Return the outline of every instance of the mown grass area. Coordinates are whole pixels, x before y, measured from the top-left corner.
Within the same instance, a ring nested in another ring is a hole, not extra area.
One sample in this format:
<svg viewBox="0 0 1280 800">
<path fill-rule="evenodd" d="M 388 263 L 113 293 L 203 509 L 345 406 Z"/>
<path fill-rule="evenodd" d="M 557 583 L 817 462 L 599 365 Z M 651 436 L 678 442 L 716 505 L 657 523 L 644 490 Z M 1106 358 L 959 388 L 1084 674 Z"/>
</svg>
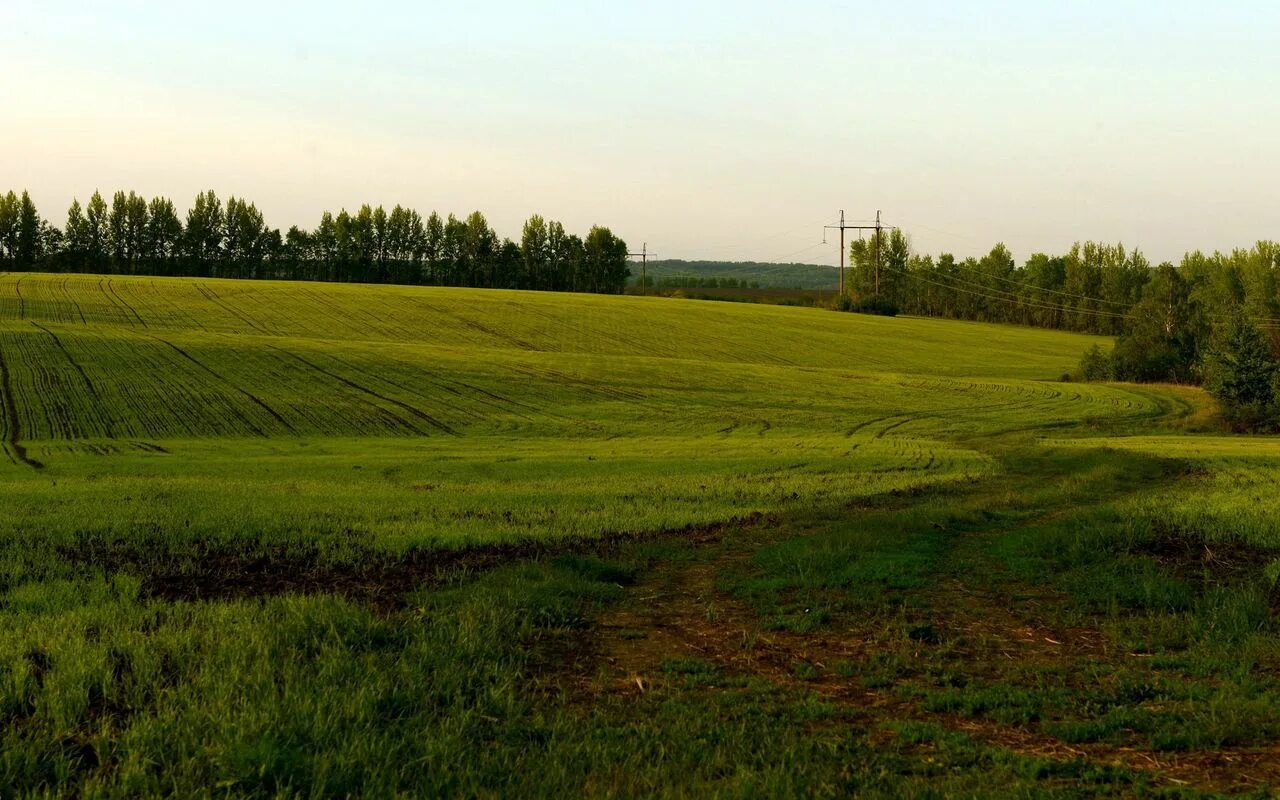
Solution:
<svg viewBox="0 0 1280 800">
<path fill-rule="evenodd" d="M 1260 755 L 1231 755 L 1250 782 L 1229 781 L 1206 763 L 1214 749 L 1280 746 L 1270 720 L 1280 663 L 1269 603 L 1276 537 L 1267 488 L 1275 458 L 1267 441 L 1175 433 L 1206 426 L 1205 400 L 1188 389 L 1059 383 L 1094 338 L 1006 327 L 727 304 L 465 290 L 76 276 L 0 275 L 0 659 L 0 796 L 589 795 L 732 796 L 1144 795 L 1200 789 L 1264 791 Z"/>
</svg>

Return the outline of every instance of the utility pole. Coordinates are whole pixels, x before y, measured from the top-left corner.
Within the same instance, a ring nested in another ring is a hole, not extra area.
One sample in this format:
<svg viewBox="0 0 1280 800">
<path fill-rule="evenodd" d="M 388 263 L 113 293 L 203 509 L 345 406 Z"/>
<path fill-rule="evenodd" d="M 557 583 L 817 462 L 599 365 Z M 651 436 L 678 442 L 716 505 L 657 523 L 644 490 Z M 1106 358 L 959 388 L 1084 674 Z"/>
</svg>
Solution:
<svg viewBox="0 0 1280 800">
<path fill-rule="evenodd" d="M 647 242 L 642 244 L 642 251 L 638 253 L 628 253 L 628 257 L 634 258 L 637 257 L 641 258 L 642 264 L 642 274 L 641 283 L 642 295 L 647 296 Z"/>
<path fill-rule="evenodd" d="M 881 213 L 878 209 L 876 214 L 875 235 L 875 294 L 878 299 L 880 292 L 880 254 L 881 232 Z"/>
<path fill-rule="evenodd" d="M 886 229 L 895 229 L 891 226 L 883 226 L 881 220 L 881 212 L 877 209 L 875 225 L 854 225 L 846 224 L 845 212 L 841 209 L 839 224 L 824 226 L 824 231 L 828 229 L 839 230 L 840 234 L 840 255 L 839 292 L 842 296 L 845 292 L 844 266 L 845 262 L 844 231 L 849 230 L 870 230 L 875 232 L 875 290 L 877 297 L 879 293 L 880 277 L 880 243 L 882 231 Z"/>
</svg>

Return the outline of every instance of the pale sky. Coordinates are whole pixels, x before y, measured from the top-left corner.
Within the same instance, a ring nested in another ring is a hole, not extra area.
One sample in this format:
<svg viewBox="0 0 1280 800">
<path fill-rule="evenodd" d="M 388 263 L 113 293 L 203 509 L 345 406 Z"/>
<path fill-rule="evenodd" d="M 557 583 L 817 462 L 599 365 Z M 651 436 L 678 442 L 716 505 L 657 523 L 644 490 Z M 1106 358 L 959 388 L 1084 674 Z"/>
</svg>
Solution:
<svg viewBox="0 0 1280 800">
<path fill-rule="evenodd" d="M 314 226 L 322 210 L 369 202 L 457 212 L 483 211 L 501 234 L 517 237 L 522 220 L 535 211 L 581 231 L 596 222 L 666 257 L 835 262 L 836 248 L 820 244 L 822 227 L 843 207 L 853 219 L 884 211 L 886 222 L 903 225 L 919 250 L 977 254 L 1004 240 L 1019 259 L 1090 237 L 1140 246 L 1154 259 L 1176 259 L 1187 248 L 1228 248 L 1280 236 L 1280 8 L 1276 2 L 883 2 L 468 2 L 70 2 L 5 0 L 0 45 L 0 188 L 29 189 L 44 213 L 61 226 L 69 199 L 118 188 L 171 196 L 182 208 L 204 187 L 255 200 L 274 226 Z"/>
</svg>

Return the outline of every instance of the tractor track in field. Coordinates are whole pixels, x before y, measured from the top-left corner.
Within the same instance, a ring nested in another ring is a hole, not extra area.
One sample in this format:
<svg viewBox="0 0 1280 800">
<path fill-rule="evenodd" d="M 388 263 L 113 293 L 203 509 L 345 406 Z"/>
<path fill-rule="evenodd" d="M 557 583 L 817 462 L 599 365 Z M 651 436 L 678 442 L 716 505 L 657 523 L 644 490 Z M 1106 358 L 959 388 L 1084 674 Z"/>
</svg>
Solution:
<svg viewBox="0 0 1280 800">
<path fill-rule="evenodd" d="M 492 340 L 503 343 L 510 348 L 532 352 L 542 352 L 543 349 L 534 344 L 491 327 L 473 318 L 446 307 L 427 304 L 432 310 L 453 320 L 465 328 L 480 333 Z"/>
<path fill-rule="evenodd" d="M 82 381 L 95 404 L 100 404 L 101 398 L 97 387 L 89 376 L 83 365 L 76 360 L 64 343 L 55 333 L 37 322 L 30 320 L 31 324 L 37 329 L 48 335 L 55 347 L 67 361 Z M 115 430 L 112 421 L 108 418 L 100 418 L 103 431 L 108 438 L 114 438 Z"/>
<path fill-rule="evenodd" d="M 293 433 L 297 432 L 294 426 L 283 416 L 264 401 L 252 393 L 236 384 L 208 366 L 174 343 L 155 335 L 149 337 L 170 348 L 181 357 L 212 377 L 220 383 L 229 387 L 242 395 L 269 415 L 287 430 Z M 245 416 L 241 415 L 242 419 L 257 436 L 266 436 L 265 432 Z"/>
<path fill-rule="evenodd" d="M 10 460 L 24 465 L 36 470 L 41 470 L 45 467 L 43 463 L 31 457 L 21 442 L 20 431 L 20 417 L 16 401 L 11 370 L 4 356 L 3 348 L 0 346 L 0 390 L 3 394 L 3 402 L 0 407 L 3 411 L 6 433 L 5 448 Z"/>
<path fill-rule="evenodd" d="M 425 412 L 404 402 L 377 392 L 342 375 L 327 369 L 293 352 L 271 345 L 265 346 L 297 361 L 310 369 L 320 373 L 356 391 L 395 406 L 439 431 L 446 434 L 456 436 L 460 435 L 456 430 Z M 402 424 L 421 435 L 427 435 L 427 433 L 401 419 Z"/>
<path fill-rule="evenodd" d="M 225 552 L 204 554 L 185 569 L 152 572 L 144 569 L 143 591 L 146 596 L 171 601 L 214 601 L 278 596 L 288 594 L 334 594 L 371 605 L 387 614 L 406 607 L 410 593 L 426 587 L 449 585 L 504 566 L 568 555 L 607 556 L 638 542 L 668 539 L 707 546 L 719 541 L 727 532 L 745 530 L 776 523 L 776 517 L 756 512 L 739 518 L 647 533 L 619 533 L 549 542 L 529 541 L 451 549 L 420 549 L 381 561 L 372 556 L 355 563 L 329 563 L 316 554 L 300 555 L 295 551 L 269 551 L 253 554 Z M 68 559 L 116 569 L 136 569 L 144 559 L 140 555 L 127 556 L 87 543 L 79 543 L 63 552 Z"/>
<path fill-rule="evenodd" d="M 563 416 L 529 403 L 514 399 L 452 377 L 443 380 L 421 370 L 421 366 L 395 357 L 388 353 L 388 360 L 411 371 L 418 370 L 422 378 L 441 390 L 458 397 L 466 396 L 458 387 L 472 393 L 474 401 L 530 421 L 535 419 L 535 415 L 549 416 L 555 418 L 563 418 Z M 383 378 L 383 380 L 407 391 L 417 392 L 407 387 Z M 520 409 L 531 413 L 527 414 L 515 409 Z"/>
<path fill-rule="evenodd" d="M 68 362 L 79 375 L 95 402 L 100 400 L 97 388 L 82 365 L 74 358 L 59 337 L 47 328 L 33 320 L 31 324 L 36 328 L 48 335 L 56 347 L 66 358 Z"/>
<path fill-rule="evenodd" d="M 194 315 L 188 314 L 175 302 L 171 294 L 165 292 L 158 287 L 154 279 L 147 283 L 153 295 L 170 309 L 169 320 L 181 320 L 192 326 L 197 330 L 207 333 L 208 329 L 202 321 Z"/>
<path fill-rule="evenodd" d="M 423 394 L 420 390 L 381 374 L 377 374 L 337 356 L 332 354 L 327 354 L 329 358 L 352 372 L 370 379 L 376 380 L 414 396 L 421 400 L 430 402 L 431 398 Z M 435 381 L 431 381 L 432 386 L 458 397 L 464 397 L 463 393 L 454 388 Z M 459 435 L 455 429 L 440 422 L 447 428 L 447 432 L 453 435 Z M 511 412 L 525 420 L 532 420 L 530 416 L 517 412 Z M 405 363 L 395 359 L 390 359 L 393 363 L 401 365 Z M 472 412 L 473 418 L 481 418 L 478 413 Z M 491 407 L 501 408 L 493 403 L 485 403 Z M 424 373 L 423 380 L 431 380 Z M 503 407 L 504 412 L 511 410 Z"/>
<path fill-rule="evenodd" d="M 932 723 L 1023 757 L 1121 768 L 1144 774 L 1156 784 L 1172 787 L 1191 786 L 1204 791 L 1248 791 L 1280 782 L 1280 745 L 1246 746 L 1178 753 L 1105 742 L 1068 743 L 1031 725 L 1005 724 L 984 718 L 925 708 L 920 701 L 895 691 L 896 686 L 866 687 L 856 677 L 842 678 L 831 669 L 836 664 L 861 664 L 892 651 L 884 641 L 883 620 L 856 621 L 814 634 L 764 628 L 758 615 L 748 604 L 719 588 L 719 573 L 741 569 L 751 558 L 750 548 L 728 548 L 681 568 L 660 570 L 626 590 L 631 599 L 599 616 L 583 643 L 560 643 L 536 662 L 571 705 L 591 709 L 607 696 L 637 699 L 672 680 L 665 676 L 664 665 L 689 660 L 711 664 L 730 677 L 757 679 L 787 691 L 820 696 L 868 726 L 907 720 Z M 957 581 L 947 581 L 930 592 L 935 625 L 976 642 L 970 651 L 953 654 L 952 668 L 963 672 L 967 665 L 980 671 L 1002 663 L 1037 663 L 1081 669 L 1095 660 L 1128 656 L 1109 652 L 1106 637 L 1094 628 L 1052 629 L 1034 621 L 1034 612 L 1025 605 L 1016 612 L 1000 599 Z M 925 638 L 916 646 L 926 652 L 932 643 Z"/>
<path fill-rule="evenodd" d="M 148 327 L 147 322 L 141 317 L 133 306 L 123 298 L 115 288 L 111 279 L 106 279 L 106 289 L 113 298 L 144 328 Z"/>
<path fill-rule="evenodd" d="M 75 311 L 82 325 L 88 325 L 86 318 L 80 305 L 68 287 L 70 282 L 70 278 L 63 278 L 59 285 L 60 289 L 67 301 Z"/>
<path fill-rule="evenodd" d="M 212 289 L 200 284 L 194 284 L 197 291 L 207 300 L 238 319 L 252 330 L 263 335 L 272 336 L 271 332 L 256 323 L 253 319 L 237 310 L 224 300 Z"/>
<path fill-rule="evenodd" d="M 119 304 L 107 287 L 107 279 L 104 277 L 99 279 L 98 284 L 98 288 L 111 306 L 123 319 L 130 327 L 137 327 L 134 319 L 124 312 Z"/>
<path fill-rule="evenodd" d="M 895 687 L 867 687 L 854 678 L 841 678 L 830 669 L 840 663 L 861 664 L 888 652 L 881 627 L 872 621 L 812 634 L 762 628 L 759 616 L 749 605 L 718 588 L 718 573 L 739 568 L 751 557 L 748 551 L 732 549 L 677 569 L 661 571 L 627 590 L 632 600 L 598 617 L 586 643 L 557 645 L 557 652 L 538 661 L 572 705 L 590 708 L 607 696 L 639 698 L 666 681 L 663 665 L 688 659 L 711 663 L 730 677 L 756 678 L 788 691 L 815 694 L 852 714 L 861 725 L 881 720 L 930 722 L 1023 757 L 1123 768 L 1144 774 L 1157 783 L 1168 787 L 1191 786 L 1204 791 L 1241 792 L 1280 784 L 1280 744 L 1173 752 L 1106 742 L 1067 742 L 1029 725 L 1005 724 L 984 718 L 922 708 L 920 701 L 895 692 Z M 988 664 L 1031 662 L 1083 669 L 1089 661 L 1128 656 L 1109 652 L 1106 637 L 1095 628 L 1079 627 L 1056 630 L 1029 619 L 1026 606 L 1017 614 L 999 599 L 954 580 L 931 591 L 936 626 L 964 634 L 979 643 L 969 652 L 956 654 L 952 669 L 963 670 L 966 662 L 980 669 Z M 816 677 L 800 677 L 802 665 L 823 671 Z M 917 649 L 927 651 L 932 644 L 921 640 Z"/>
</svg>

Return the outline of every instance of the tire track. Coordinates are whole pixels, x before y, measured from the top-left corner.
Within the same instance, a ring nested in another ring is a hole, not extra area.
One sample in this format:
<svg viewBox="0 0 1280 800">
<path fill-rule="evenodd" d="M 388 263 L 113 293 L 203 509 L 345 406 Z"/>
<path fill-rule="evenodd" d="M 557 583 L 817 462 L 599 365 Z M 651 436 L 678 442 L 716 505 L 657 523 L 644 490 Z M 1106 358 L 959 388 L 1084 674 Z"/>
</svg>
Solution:
<svg viewBox="0 0 1280 800">
<path fill-rule="evenodd" d="M 156 280 L 151 280 L 148 285 L 152 293 L 163 301 L 171 310 L 169 314 L 170 319 L 179 321 L 194 326 L 197 330 L 207 331 L 206 327 L 197 316 L 185 312 L 174 300 L 172 294 L 161 290 L 156 284 Z"/>
<path fill-rule="evenodd" d="M 272 333 L 259 325 L 246 315 L 240 312 L 221 299 L 213 290 L 208 288 L 201 284 L 196 284 L 195 288 L 208 300 L 221 308 L 225 311 L 237 318 L 253 330 L 265 335 L 272 336 Z"/>
<path fill-rule="evenodd" d="M 421 364 L 404 360 L 389 354 L 385 356 L 393 363 L 421 373 L 422 378 L 441 390 L 459 397 L 467 397 L 457 386 L 481 397 L 468 398 L 476 402 L 512 414 L 531 421 L 535 418 L 517 411 L 512 411 L 512 407 L 523 409 L 534 414 L 559 418 L 561 416 L 532 404 L 512 399 L 455 378 L 444 379 L 436 378 L 425 371 Z M 393 386 L 398 384 L 389 381 Z M 486 402 L 485 397 L 491 402 Z"/>
<path fill-rule="evenodd" d="M 33 326 L 49 336 L 58 350 L 63 354 L 71 365 L 77 372 L 86 386 L 95 401 L 99 399 L 99 394 L 96 386 L 83 367 L 74 358 L 57 335 L 39 323 L 31 321 Z"/>
<path fill-rule="evenodd" d="M 153 334 L 151 338 L 169 347 L 183 358 L 214 378 L 221 383 L 233 389 L 245 397 L 264 411 L 292 433 L 298 433 L 293 425 L 278 412 L 258 397 L 247 390 L 226 378 L 175 344 Z M 240 413 L 241 417 L 254 433 L 264 438 L 268 435 L 244 415 Z"/>
<path fill-rule="evenodd" d="M 106 278 L 101 278 L 98 283 L 99 289 L 115 311 L 120 314 L 130 327 L 136 327 L 134 320 L 124 313 L 119 304 L 113 297 L 106 287 Z"/>
<path fill-rule="evenodd" d="M 281 353 L 318 372 L 352 389 L 375 398 L 384 402 L 392 404 L 440 431 L 452 435 L 459 435 L 456 431 L 433 417 L 410 405 L 394 398 L 389 397 L 359 384 L 337 373 L 331 371 L 297 354 L 269 344 L 266 347 Z M 406 426 L 422 435 L 427 433 L 409 424 Z"/>
<path fill-rule="evenodd" d="M 383 320 L 371 314 L 360 306 L 352 309 L 347 308 L 336 302 L 324 292 L 307 288 L 299 291 L 299 295 L 308 298 L 318 308 L 322 309 L 325 317 L 335 325 L 352 332 L 349 338 L 373 341 L 367 333 L 356 334 L 362 329 L 370 333 L 376 333 L 393 341 L 404 337 L 399 331 L 386 327 Z M 356 314 L 365 320 L 360 326 L 356 325 Z"/>
<path fill-rule="evenodd" d="M 80 319 L 81 323 L 87 325 L 87 321 L 81 307 L 68 287 L 70 279 L 65 277 L 60 283 L 60 287 L 63 293 L 76 312 Z"/>
<path fill-rule="evenodd" d="M 555 369 L 522 364 L 513 364 L 510 368 L 513 372 L 526 375 L 539 380 L 548 380 L 564 386 L 570 386 L 588 394 L 626 402 L 657 402 L 657 398 L 651 398 L 645 393 L 637 390 L 621 388 L 601 383 L 593 384 Z"/>
<path fill-rule="evenodd" d="M 77 439 L 84 438 L 80 427 L 84 417 L 75 413 L 71 407 L 77 393 L 65 390 L 67 382 L 63 372 L 50 356 L 48 347 L 37 343 L 36 336 L 20 335 L 17 347 L 18 355 L 17 361 L 30 370 L 30 387 L 26 394 L 35 400 L 29 411 L 32 418 L 38 410 L 44 421 L 43 429 L 33 418 L 31 426 L 32 435 L 41 439 Z"/>
<path fill-rule="evenodd" d="M 507 349 L 513 348 L 533 352 L 542 352 L 543 349 L 534 344 L 514 336 L 490 327 L 473 318 L 452 310 L 440 307 L 434 307 L 437 312 L 452 319 L 465 328 L 479 333 L 493 340 L 507 345 Z M 487 342 L 476 342 L 481 346 L 487 346 Z"/>
<path fill-rule="evenodd" d="M 12 374 L 4 357 L 3 349 L 0 349 L 0 391 L 4 396 L 4 401 L 0 406 L 3 410 L 7 440 L 7 449 L 13 453 L 10 457 L 35 470 L 44 469 L 44 464 L 30 457 L 27 451 L 20 441 L 20 419 L 13 386 Z"/>
<path fill-rule="evenodd" d="M 349 369 L 361 375 L 377 380 L 413 395 L 425 401 L 429 401 L 432 399 L 417 389 L 382 375 L 377 374 L 355 364 L 349 362 L 332 354 L 328 354 L 328 358 Z M 456 389 L 433 381 L 432 386 L 448 392 L 458 397 L 465 397 L 462 393 Z M 453 435 L 458 435 L 457 431 L 443 422 L 439 422 L 444 431 Z M 481 415 L 473 411 L 469 412 L 460 407 L 454 410 L 464 413 L 468 413 L 475 418 L 481 418 Z M 524 419 L 532 421 L 532 417 L 516 412 L 510 412 Z M 397 359 L 390 359 L 396 364 L 405 364 Z"/>
<path fill-rule="evenodd" d="M 19 278 L 15 281 L 14 290 L 16 295 L 18 311 L 18 316 L 19 320 L 25 319 L 25 302 L 20 289 L 23 278 Z"/>
<path fill-rule="evenodd" d="M 138 322 L 144 328 L 148 327 L 147 323 L 127 301 L 117 292 L 112 283 L 111 279 L 107 279 L 106 283 L 107 289 L 110 293 Z"/>
<path fill-rule="evenodd" d="M 97 407 L 101 408 L 101 398 L 97 387 L 87 373 L 83 366 L 75 359 L 62 341 L 55 333 L 32 320 L 32 325 L 49 336 L 56 348 L 60 351 L 80 377 Z M 109 418 L 100 418 L 105 433 L 108 438 L 115 438 L 114 426 Z"/>
<path fill-rule="evenodd" d="M 845 438 L 850 438 L 860 431 L 868 427 L 877 423 L 886 421 L 902 415 L 891 415 L 868 419 L 856 424 L 847 430 L 844 434 Z"/>
</svg>

